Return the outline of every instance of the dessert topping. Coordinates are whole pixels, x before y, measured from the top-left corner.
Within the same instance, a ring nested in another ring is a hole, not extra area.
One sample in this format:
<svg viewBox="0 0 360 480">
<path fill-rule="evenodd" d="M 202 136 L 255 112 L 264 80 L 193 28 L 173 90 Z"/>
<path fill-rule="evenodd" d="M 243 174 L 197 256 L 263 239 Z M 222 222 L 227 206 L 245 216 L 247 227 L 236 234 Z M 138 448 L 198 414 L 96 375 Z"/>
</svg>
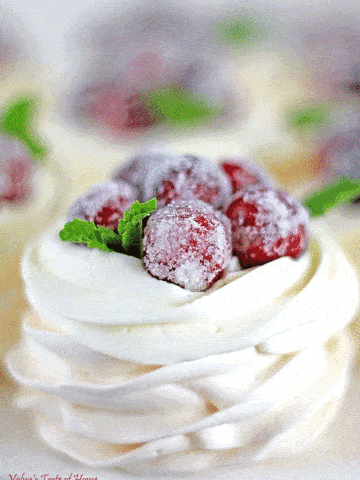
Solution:
<svg viewBox="0 0 360 480">
<path fill-rule="evenodd" d="M 198 199 L 211 204 L 215 209 L 220 208 L 229 200 L 231 193 L 231 188 L 229 180 L 218 165 L 203 157 L 191 155 L 176 156 L 172 155 L 168 155 L 163 160 L 161 164 L 154 165 L 154 168 L 148 171 L 144 183 L 144 188 L 145 198 L 157 197 L 159 207 L 163 206 L 175 199 L 181 200 L 188 199 Z"/>
<path fill-rule="evenodd" d="M 332 208 L 342 203 L 350 201 L 356 197 L 360 196 L 360 179 L 351 177 L 342 177 L 327 185 L 321 189 L 313 193 L 304 199 L 303 203 L 310 213 L 311 218 L 323 215 Z"/>
<path fill-rule="evenodd" d="M 174 283 L 192 291 L 204 291 L 223 275 L 224 271 L 231 259 L 231 233 L 229 220 L 220 212 L 216 211 L 208 204 L 198 200 L 187 200 L 189 201 L 172 202 L 151 215 L 144 232 L 144 261 L 145 267 L 154 277 Z"/>
<path fill-rule="evenodd" d="M 272 186 L 273 183 L 268 174 L 261 167 L 242 160 L 228 159 L 221 162 L 221 167 L 231 182 L 232 186 L 232 192 L 233 194 L 242 189 L 250 185 L 260 183 L 266 186 Z"/>
<path fill-rule="evenodd" d="M 2 158 L 4 157 L 1 153 L 0 160 L 0 203 L 23 203 L 28 199 L 31 193 L 31 179 L 34 168 L 33 162 L 26 156 Z"/>
<path fill-rule="evenodd" d="M 241 266 L 245 268 L 263 264 L 286 255 L 296 259 L 306 248 L 309 235 L 309 216 L 306 208 L 301 205 L 299 201 L 290 195 L 282 191 L 260 185 L 252 185 L 234 196 L 226 210 L 226 215 L 230 218 L 232 227 L 233 251 L 238 256 Z"/>
<path fill-rule="evenodd" d="M 330 119 L 331 109 L 330 105 L 320 104 L 311 104 L 302 106 L 290 108 L 285 112 L 285 120 L 288 127 L 292 129 L 300 132 L 304 132 L 309 130 L 315 128 L 322 126 L 329 123 Z"/>
<path fill-rule="evenodd" d="M 180 123 L 184 124 L 210 120 L 216 116 L 219 112 L 219 108 L 212 103 L 180 85 L 174 84 L 169 87 L 167 86 L 150 90 L 144 98 L 149 109 L 157 120 L 157 123 L 162 123 L 170 125 Z"/>
<path fill-rule="evenodd" d="M 143 219 L 156 209 L 156 199 L 152 199 L 147 202 L 143 203 L 136 201 L 130 206 L 130 209 L 124 212 L 124 218 L 119 220 L 117 230 L 117 232 L 107 227 L 97 225 L 92 221 L 88 221 L 76 218 L 65 224 L 64 228 L 58 233 L 62 241 L 68 241 L 78 244 L 86 244 L 91 248 L 96 248 L 105 251 L 116 251 L 137 257 L 142 259 L 142 225 Z"/>
<path fill-rule="evenodd" d="M 137 189 L 124 180 L 119 179 L 117 182 L 110 182 L 92 187 L 83 195 L 74 202 L 69 211 L 67 217 L 67 221 L 71 221 L 74 218 L 82 219 L 114 230 L 118 228 L 119 219 L 124 217 L 124 213 L 137 198 L 138 194 Z"/>
<path fill-rule="evenodd" d="M 25 144 L 35 159 L 40 159 L 45 155 L 46 150 L 34 133 L 33 118 L 35 107 L 35 100 L 28 98 L 24 98 L 6 108 L 3 114 L 0 118 L 0 130 L 6 134 L 19 140 Z"/>
<path fill-rule="evenodd" d="M 102 83 L 90 87 L 81 93 L 81 97 L 77 108 L 80 115 L 94 120 L 99 123 L 111 128 L 115 132 L 127 131 L 133 129 L 151 127 L 155 122 L 155 118 L 150 112 L 141 96 L 137 92 L 123 86 L 113 83 Z"/>
</svg>

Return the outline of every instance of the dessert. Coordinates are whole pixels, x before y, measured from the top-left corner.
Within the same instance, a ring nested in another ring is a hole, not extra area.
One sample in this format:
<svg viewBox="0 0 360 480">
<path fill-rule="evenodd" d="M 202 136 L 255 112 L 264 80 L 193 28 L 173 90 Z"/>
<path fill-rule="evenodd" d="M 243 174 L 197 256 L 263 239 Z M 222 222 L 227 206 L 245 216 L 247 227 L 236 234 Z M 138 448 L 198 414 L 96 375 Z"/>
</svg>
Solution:
<svg viewBox="0 0 360 480">
<path fill-rule="evenodd" d="M 22 284 L 19 266 L 23 248 L 48 224 L 61 214 L 65 202 L 61 193 L 63 189 L 64 175 L 61 169 L 56 163 L 45 151 L 35 135 L 32 123 L 34 102 L 29 99 L 22 99 L 7 108 L 0 118 L 0 227 L 1 231 L 0 244 L 1 265 L 0 314 L 0 351 L 2 355 L 7 348 L 17 340 L 19 332 L 18 319 L 26 304 L 22 291 Z"/>
<path fill-rule="evenodd" d="M 77 70 L 69 101 L 68 111 L 79 123 L 96 130 L 117 136 L 132 135 L 160 125 L 182 128 L 188 124 L 213 121 L 220 116 L 223 124 L 225 115 L 237 100 L 233 95 L 226 79 L 227 68 L 215 47 L 205 43 L 202 31 L 202 18 L 184 3 L 181 14 L 175 4 L 161 2 L 157 4 L 135 4 L 102 16 L 97 13 L 96 18 L 87 18 L 77 36 L 77 58 L 81 58 Z"/>
<path fill-rule="evenodd" d="M 294 190 L 298 183 L 313 177 L 319 170 L 320 131 L 328 115 L 329 96 L 318 88 L 312 78 L 312 72 L 304 71 L 300 56 L 296 56 L 274 41 L 266 42 L 261 38 L 255 42 L 251 36 L 239 48 L 210 35 L 215 24 L 221 21 L 220 11 L 214 8 L 209 21 L 204 8 L 187 8 L 180 14 L 177 7 L 172 10 L 172 5 L 152 7 L 148 5 L 142 8 L 118 9 L 108 18 L 106 27 L 97 19 L 84 21 L 75 51 L 71 85 L 64 83 L 58 98 L 59 110 L 41 123 L 41 130 L 57 156 L 71 173 L 77 191 L 84 191 L 96 182 L 104 182 L 122 158 L 129 156 L 136 147 L 147 145 L 159 146 L 168 145 L 183 152 L 208 153 L 214 157 L 226 156 L 248 158 L 264 165 L 273 173 L 281 187 Z M 223 116 L 211 115 L 200 118 L 203 122 L 176 121 L 174 112 L 198 111 L 193 101 L 194 91 L 198 97 L 216 105 L 230 104 Z M 161 125 L 154 124 L 154 117 L 144 111 L 144 94 L 148 101 L 165 115 L 166 119 Z M 187 93 L 178 106 L 172 103 L 177 97 L 175 87 L 181 78 Z M 335 110 L 344 100 L 338 97 L 331 104 Z M 276 31 L 276 21 L 271 21 L 272 30 Z M 152 97 L 148 91 L 151 85 L 155 93 Z M 266 12 L 271 18 L 271 7 Z"/>
<path fill-rule="evenodd" d="M 324 430 L 334 417 L 347 386 L 354 352 L 351 336 L 346 327 L 356 312 L 359 292 L 357 278 L 340 247 L 330 238 L 322 220 L 313 220 L 307 245 L 309 222 L 299 202 L 284 195 L 279 204 L 265 205 L 262 215 L 269 215 L 278 222 L 293 213 L 295 232 L 300 227 L 306 234 L 299 239 L 300 251 L 282 251 L 279 258 L 268 257 L 260 266 L 239 268 L 243 258 L 231 255 L 230 220 L 224 219 L 224 212 L 250 191 L 271 190 L 260 185 L 247 187 L 232 195 L 229 180 L 228 201 L 217 209 L 210 202 L 199 200 L 190 185 L 179 196 L 154 212 L 156 201 L 145 194 L 144 203 L 134 203 L 119 221 L 117 229 L 112 222 L 106 227 L 98 214 L 109 201 L 106 195 L 101 203 L 96 195 L 91 221 L 84 220 L 84 209 L 71 208 L 72 221 L 54 227 L 48 234 L 28 248 L 23 261 L 23 276 L 31 308 L 23 317 L 23 339 L 7 358 L 8 369 L 22 387 L 17 399 L 18 405 L 34 411 L 37 430 L 43 439 L 55 449 L 94 467 L 118 467 L 134 473 L 168 473 L 191 472 L 233 463 L 247 465 L 274 457 L 288 456 L 307 448 Z M 123 172 L 143 186 L 148 175 L 141 170 L 148 164 L 145 155 L 129 163 Z M 251 241 L 256 243 L 267 234 L 262 228 Z M 282 235 L 284 230 L 274 223 L 272 228 Z M 231 241 L 239 240 L 234 227 Z M 241 211 L 236 220 L 241 224 Z"/>
</svg>

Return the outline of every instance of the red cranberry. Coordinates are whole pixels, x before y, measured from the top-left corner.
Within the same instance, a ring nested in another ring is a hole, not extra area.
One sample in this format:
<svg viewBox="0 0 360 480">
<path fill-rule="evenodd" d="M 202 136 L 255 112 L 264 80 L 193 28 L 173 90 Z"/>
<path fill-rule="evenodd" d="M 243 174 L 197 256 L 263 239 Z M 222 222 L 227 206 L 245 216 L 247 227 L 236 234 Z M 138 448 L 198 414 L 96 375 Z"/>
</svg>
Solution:
<svg viewBox="0 0 360 480">
<path fill-rule="evenodd" d="M 309 216 L 307 211 L 297 199 L 282 191 L 259 185 L 253 185 L 237 193 L 232 199 L 226 210 L 226 215 L 230 218 L 232 227 L 233 251 L 238 256 L 241 266 L 245 268 L 263 264 L 283 256 L 288 256 L 296 258 L 306 249 L 309 235 Z"/>
<path fill-rule="evenodd" d="M 26 202 L 31 194 L 32 186 L 31 181 L 35 168 L 34 164 L 28 157 L 20 157 L 16 158 L 6 158 L 0 162 L 0 203 L 22 203 Z"/>
<path fill-rule="evenodd" d="M 155 124 L 156 120 L 147 108 L 142 99 L 142 97 L 135 92 L 115 84 L 108 84 L 104 83 L 89 88 L 82 93 L 81 103 L 78 107 L 79 114 L 85 117 L 94 120 L 99 124 L 106 126 L 118 133 L 125 132 L 130 130 L 150 127 Z"/>
<path fill-rule="evenodd" d="M 224 271 L 231 259 L 231 232 L 229 220 L 221 213 L 213 209 L 210 205 L 198 200 L 173 202 L 151 215 L 145 228 L 143 244 L 144 248 L 144 265 L 151 275 L 162 280 L 166 280 L 192 291 L 204 291 L 223 275 Z"/>
<path fill-rule="evenodd" d="M 233 194 L 242 189 L 254 184 L 262 184 L 268 186 L 273 186 L 273 183 L 265 170 L 258 165 L 252 164 L 241 160 L 229 159 L 221 162 L 221 167 L 231 182 Z"/>
<path fill-rule="evenodd" d="M 23 203 L 28 200 L 32 192 L 32 181 L 35 170 L 35 166 L 30 156 L 29 152 L 26 148 L 23 143 L 3 134 L 0 137 L 0 203 Z"/>
<path fill-rule="evenodd" d="M 345 176 L 360 177 L 360 166 L 359 162 L 360 148 L 360 128 L 348 128 L 334 134 L 323 147 L 320 154 L 322 165 L 329 175 L 334 177 Z"/>
<path fill-rule="evenodd" d="M 74 217 L 88 221 L 92 221 L 97 225 L 101 225 L 116 230 L 120 219 L 124 217 L 124 213 L 137 198 L 137 190 L 132 186 L 123 180 L 116 182 L 110 182 L 92 187 L 83 195 L 76 200 L 69 210 L 67 217 L 67 221 L 72 221 Z"/>
<path fill-rule="evenodd" d="M 158 199 L 158 206 L 161 207 L 167 204 L 174 199 L 198 199 L 210 204 L 217 209 L 221 208 L 230 198 L 231 188 L 229 181 L 217 164 L 203 157 L 189 155 L 177 156 L 168 155 L 161 164 L 157 165 L 148 173 L 144 183 L 144 191 L 146 200 L 155 197 Z"/>
<path fill-rule="evenodd" d="M 144 183 L 148 173 L 155 169 L 157 169 L 161 163 L 166 161 L 170 155 L 154 148 L 146 151 L 135 156 L 114 172 L 112 176 L 112 180 L 117 181 L 121 179 L 125 180 L 135 186 L 136 186 L 139 192 L 139 200 L 143 200 L 144 194 Z"/>
</svg>

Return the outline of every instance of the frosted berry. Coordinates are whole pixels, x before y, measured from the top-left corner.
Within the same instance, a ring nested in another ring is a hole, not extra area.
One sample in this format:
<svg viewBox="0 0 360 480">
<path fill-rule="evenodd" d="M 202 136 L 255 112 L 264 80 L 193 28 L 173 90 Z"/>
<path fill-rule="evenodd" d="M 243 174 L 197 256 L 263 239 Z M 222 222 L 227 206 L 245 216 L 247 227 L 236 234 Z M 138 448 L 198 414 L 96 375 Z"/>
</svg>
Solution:
<svg viewBox="0 0 360 480">
<path fill-rule="evenodd" d="M 23 203 L 28 200 L 32 192 L 32 181 L 35 170 L 35 166 L 26 148 L 18 141 L 4 135 L 0 136 L 0 203 Z"/>
<path fill-rule="evenodd" d="M 24 203 L 29 199 L 32 189 L 32 184 L 31 180 L 35 167 L 32 161 L 25 157 L 21 157 L 19 158 L 10 158 L 5 160 L 0 163 L 0 203 Z"/>
<path fill-rule="evenodd" d="M 238 256 L 241 266 L 245 268 L 264 264 L 280 257 L 287 256 L 296 258 L 306 249 L 309 235 L 309 218 L 307 210 L 303 207 L 297 199 L 282 191 L 259 185 L 253 185 L 235 194 L 226 210 L 226 215 L 231 219 L 232 231 L 233 251 Z"/>
<path fill-rule="evenodd" d="M 108 127 L 114 132 L 119 133 L 129 131 L 135 129 L 139 129 L 151 127 L 155 123 L 155 119 L 147 108 L 140 95 L 133 91 L 115 84 L 110 84 L 104 83 L 90 87 L 81 93 L 80 100 L 76 108 L 81 116 L 94 121 L 98 124 Z"/>
<path fill-rule="evenodd" d="M 149 172 L 145 178 L 144 187 L 145 199 L 156 197 L 158 201 L 158 206 L 161 207 L 176 199 L 180 200 L 187 199 L 198 199 L 210 204 L 217 209 L 221 208 L 228 200 L 231 194 L 231 186 L 229 181 L 218 165 L 207 158 L 190 155 L 176 156 L 170 154 L 167 158 Z"/>
<path fill-rule="evenodd" d="M 101 225 L 116 231 L 120 218 L 123 218 L 125 212 L 137 198 L 137 189 L 123 180 L 117 182 L 110 182 L 92 187 L 83 195 L 74 202 L 69 211 L 67 217 L 68 222 L 73 220 L 73 218 L 77 218 L 88 221 L 92 221 L 97 225 Z"/>
<path fill-rule="evenodd" d="M 125 180 L 137 187 L 139 194 L 139 200 L 142 200 L 144 196 L 144 185 L 145 179 L 148 173 L 155 169 L 156 170 L 162 162 L 166 161 L 170 155 L 160 150 L 155 149 L 150 149 L 136 155 L 114 172 L 112 176 L 112 180 L 117 181 L 120 179 Z"/>
<path fill-rule="evenodd" d="M 221 168 L 230 180 L 232 187 L 232 192 L 233 194 L 242 189 L 254 184 L 261 184 L 272 187 L 273 183 L 268 174 L 259 166 L 241 160 L 233 159 L 227 159 L 221 162 Z"/>
<path fill-rule="evenodd" d="M 331 137 L 321 151 L 321 158 L 323 166 L 328 173 L 332 176 L 345 176 L 360 177 L 360 165 L 359 161 L 360 149 L 360 129 L 352 128 L 343 131 Z"/>
<path fill-rule="evenodd" d="M 143 244 L 144 248 L 144 264 L 149 273 L 158 279 L 165 280 L 192 291 L 204 291 L 223 275 L 225 270 L 231 259 L 231 230 L 229 220 L 220 212 L 214 210 L 210 205 L 198 200 L 173 202 L 151 215 L 145 228 Z"/>
</svg>

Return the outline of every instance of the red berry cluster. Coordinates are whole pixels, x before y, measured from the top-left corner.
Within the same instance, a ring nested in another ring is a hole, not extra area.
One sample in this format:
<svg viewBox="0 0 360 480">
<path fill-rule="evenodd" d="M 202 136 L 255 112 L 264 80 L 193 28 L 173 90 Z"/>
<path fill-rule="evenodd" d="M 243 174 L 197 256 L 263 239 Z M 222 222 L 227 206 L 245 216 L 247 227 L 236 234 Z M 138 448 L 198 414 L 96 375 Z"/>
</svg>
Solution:
<svg viewBox="0 0 360 480">
<path fill-rule="evenodd" d="M 171 282 L 193 291 L 204 291 L 223 276 L 233 254 L 237 256 L 242 267 L 246 268 L 263 264 L 283 256 L 298 257 L 306 248 L 308 240 L 308 213 L 298 200 L 288 194 L 270 186 L 272 182 L 263 171 L 239 160 L 226 161 L 218 165 L 202 157 L 189 155 L 179 156 L 160 153 L 150 153 L 135 157 L 113 176 L 113 181 L 93 188 L 77 201 L 70 210 L 68 218 L 81 218 L 116 230 L 119 219 L 135 199 L 148 200 L 156 196 L 159 208 L 150 217 L 145 228 L 143 242 L 145 267 L 154 277 Z"/>
</svg>

